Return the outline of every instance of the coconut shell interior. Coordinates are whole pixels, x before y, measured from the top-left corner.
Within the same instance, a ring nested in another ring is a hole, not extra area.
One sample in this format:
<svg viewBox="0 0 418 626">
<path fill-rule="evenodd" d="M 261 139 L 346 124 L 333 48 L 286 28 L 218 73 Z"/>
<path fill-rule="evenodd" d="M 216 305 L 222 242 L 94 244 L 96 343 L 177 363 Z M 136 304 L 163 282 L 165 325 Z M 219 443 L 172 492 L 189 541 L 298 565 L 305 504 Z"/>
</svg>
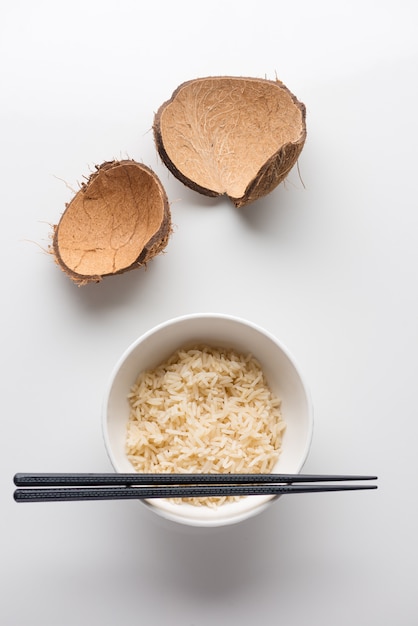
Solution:
<svg viewBox="0 0 418 626">
<path fill-rule="evenodd" d="M 160 252 L 166 246 L 171 230 L 171 220 L 167 196 L 157 176 L 147 167 L 134 161 L 127 160 L 118 162 L 105 163 L 99 167 L 68 205 L 54 231 L 53 250 L 57 261 L 65 272 L 76 282 L 83 284 L 90 282 L 96 282 L 105 276 L 119 273 L 138 267 Z"/>
<path fill-rule="evenodd" d="M 263 174 L 264 169 L 269 168 L 274 180 L 269 183 L 278 184 L 293 166 L 303 146 L 306 134 L 305 119 L 305 108 L 281 82 L 252 78 L 210 77 L 190 81 L 180 86 L 173 94 L 172 98 L 161 106 L 155 118 L 154 132 L 158 150 L 164 162 L 175 175 L 191 187 L 208 195 L 226 195 L 233 199 L 245 198 L 251 185 L 257 186 L 257 178 Z M 269 192 L 260 188 L 258 195 Z"/>
</svg>

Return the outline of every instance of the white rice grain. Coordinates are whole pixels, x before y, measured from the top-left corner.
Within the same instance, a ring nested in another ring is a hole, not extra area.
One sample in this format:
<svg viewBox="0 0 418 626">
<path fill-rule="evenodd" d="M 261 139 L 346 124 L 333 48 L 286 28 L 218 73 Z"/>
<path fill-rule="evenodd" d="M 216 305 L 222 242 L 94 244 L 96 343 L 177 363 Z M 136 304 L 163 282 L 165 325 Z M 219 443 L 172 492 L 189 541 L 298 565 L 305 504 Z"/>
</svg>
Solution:
<svg viewBox="0 0 418 626">
<path fill-rule="evenodd" d="M 177 351 L 166 361 L 153 370 L 142 372 L 128 395 L 130 406 L 125 452 L 136 471 L 148 473 L 270 473 L 279 457 L 285 425 L 280 411 L 280 399 L 274 396 L 269 388 L 259 362 L 250 354 L 244 355 L 229 349 L 209 347 L 205 345 Z M 196 505 L 218 506 L 231 498 L 193 498 L 186 501 Z"/>
</svg>

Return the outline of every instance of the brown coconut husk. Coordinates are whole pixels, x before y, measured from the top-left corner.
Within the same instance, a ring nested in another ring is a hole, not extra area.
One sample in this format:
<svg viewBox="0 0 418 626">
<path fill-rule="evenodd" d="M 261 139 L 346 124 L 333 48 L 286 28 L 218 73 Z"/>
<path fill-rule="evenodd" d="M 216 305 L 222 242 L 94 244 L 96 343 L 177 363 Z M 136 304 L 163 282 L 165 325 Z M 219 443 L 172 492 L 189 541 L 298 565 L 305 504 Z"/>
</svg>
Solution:
<svg viewBox="0 0 418 626">
<path fill-rule="evenodd" d="M 107 276 L 120 274 L 144 265 L 151 259 L 164 250 L 171 234 L 171 215 L 168 201 L 164 188 L 155 173 L 146 166 L 131 160 L 103 162 L 88 179 L 67 206 L 58 224 L 54 228 L 51 250 L 59 266 L 74 282 L 80 285 L 96 282 Z"/>
<path fill-rule="evenodd" d="M 164 163 L 173 174 L 187 186 L 207 196 L 227 195 L 237 208 L 246 205 L 271 192 L 288 174 L 298 159 L 306 139 L 306 109 L 282 82 L 263 79 L 236 77 L 206 77 L 185 82 L 176 89 L 171 98 L 160 107 L 154 118 L 154 136 L 157 149 Z"/>
</svg>

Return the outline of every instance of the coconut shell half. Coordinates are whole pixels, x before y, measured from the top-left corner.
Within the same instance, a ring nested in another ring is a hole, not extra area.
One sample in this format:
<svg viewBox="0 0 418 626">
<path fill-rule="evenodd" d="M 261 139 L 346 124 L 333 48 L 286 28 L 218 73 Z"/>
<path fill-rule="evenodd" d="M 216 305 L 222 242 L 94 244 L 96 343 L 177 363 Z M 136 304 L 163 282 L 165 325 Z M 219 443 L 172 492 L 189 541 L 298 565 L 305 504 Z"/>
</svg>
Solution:
<svg viewBox="0 0 418 626">
<path fill-rule="evenodd" d="M 232 77 L 207 77 L 185 82 L 176 89 L 171 98 L 160 107 L 154 118 L 154 136 L 157 149 L 164 163 L 173 174 L 187 186 L 207 196 L 227 195 L 237 207 L 244 206 L 269 193 L 286 177 L 296 162 L 302 150 L 306 137 L 306 107 L 280 82 L 254 78 Z"/>
<path fill-rule="evenodd" d="M 66 207 L 58 225 L 54 226 L 53 241 L 51 249 L 57 262 L 66 274 L 79 285 L 100 281 L 103 277 L 120 274 L 144 265 L 166 247 L 171 231 L 171 217 L 168 200 L 164 189 L 155 173 L 144 165 L 131 160 L 106 162 L 99 166 Z"/>
</svg>

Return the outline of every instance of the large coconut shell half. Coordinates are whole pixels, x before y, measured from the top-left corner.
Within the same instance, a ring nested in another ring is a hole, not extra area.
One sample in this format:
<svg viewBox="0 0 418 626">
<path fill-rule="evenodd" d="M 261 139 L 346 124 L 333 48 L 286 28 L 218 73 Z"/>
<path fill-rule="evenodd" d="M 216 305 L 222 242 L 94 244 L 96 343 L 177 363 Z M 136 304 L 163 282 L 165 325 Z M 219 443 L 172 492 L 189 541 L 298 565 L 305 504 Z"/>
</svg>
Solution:
<svg viewBox="0 0 418 626">
<path fill-rule="evenodd" d="M 176 89 L 171 98 L 160 107 L 154 118 L 154 136 L 157 149 L 164 163 L 173 174 L 187 186 L 203 194 L 210 196 L 227 195 L 237 207 L 244 206 L 269 193 L 286 177 L 296 162 L 302 150 L 306 137 L 306 108 L 280 81 L 239 77 L 206 77 L 185 82 Z"/>
<path fill-rule="evenodd" d="M 171 217 L 168 200 L 164 189 L 155 173 L 146 166 L 132 160 L 124 160 L 102 163 L 88 179 L 67 206 L 58 224 L 54 228 L 51 250 L 58 264 L 71 279 L 79 285 L 100 281 L 104 277 L 119 274 L 142 266 L 166 248 L 171 231 Z"/>
</svg>

